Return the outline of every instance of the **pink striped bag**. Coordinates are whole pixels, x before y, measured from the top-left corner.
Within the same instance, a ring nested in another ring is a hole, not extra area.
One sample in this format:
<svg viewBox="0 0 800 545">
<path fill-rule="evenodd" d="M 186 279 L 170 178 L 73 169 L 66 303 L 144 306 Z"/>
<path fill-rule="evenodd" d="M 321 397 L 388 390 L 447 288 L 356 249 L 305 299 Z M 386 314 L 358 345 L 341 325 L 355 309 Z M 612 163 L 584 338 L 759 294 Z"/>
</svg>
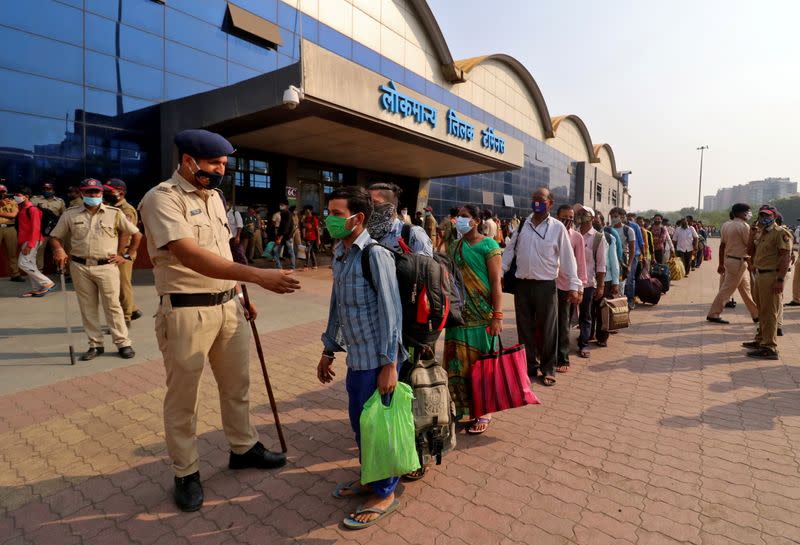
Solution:
<svg viewBox="0 0 800 545">
<path fill-rule="evenodd" d="M 470 370 L 472 400 L 471 417 L 478 418 L 484 415 L 531 404 L 540 404 L 539 398 L 532 392 L 530 381 L 527 372 L 527 363 L 525 345 L 519 344 L 505 350 L 498 337 L 499 350 L 482 356 L 473 363 Z"/>
</svg>

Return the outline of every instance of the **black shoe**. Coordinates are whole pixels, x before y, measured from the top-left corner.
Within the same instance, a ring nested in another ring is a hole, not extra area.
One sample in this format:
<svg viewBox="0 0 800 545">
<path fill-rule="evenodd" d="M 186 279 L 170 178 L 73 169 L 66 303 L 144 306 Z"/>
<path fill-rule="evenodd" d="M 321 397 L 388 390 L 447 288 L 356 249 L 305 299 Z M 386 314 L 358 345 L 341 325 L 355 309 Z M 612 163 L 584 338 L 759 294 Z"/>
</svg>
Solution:
<svg viewBox="0 0 800 545">
<path fill-rule="evenodd" d="M 248 468 L 271 469 L 280 467 L 286 465 L 286 458 L 284 454 L 271 452 L 265 448 L 261 442 L 257 442 L 252 448 L 243 454 L 230 453 L 229 464 L 229 469 L 243 469 Z"/>
<path fill-rule="evenodd" d="M 784 304 L 784 307 L 796 307 L 800 306 L 800 302 L 793 301 L 789 301 L 791 302 Z"/>
<path fill-rule="evenodd" d="M 729 301 L 725 303 L 724 307 L 727 308 L 735 308 L 737 304 L 735 300 L 729 300 Z"/>
<path fill-rule="evenodd" d="M 175 502 L 178 508 L 185 512 L 191 512 L 199 510 L 202 507 L 204 499 L 203 489 L 200 480 L 199 471 L 184 477 L 174 477 L 175 484 L 174 497 Z"/>
<path fill-rule="evenodd" d="M 100 355 L 104 354 L 104 347 L 90 347 L 89 350 L 80 357 L 80 361 L 87 361 L 91 360 Z"/>
<path fill-rule="evenodd" d="M 710 322 L 721 324 L 729 324 L 730 322 L 719 317 L 713 318 L 715 317 L 707 317 L 706 320 Z"/>
<path fill-rule="evenodd" d="M 130 320 L 136 320 L 140 318 L 143 315 L 141 311 L 137 309 L 138 310 L 134 310 L 131 315 Z"/>
<path fill-rule="evenodd" d="M 744 342 L 743 341 L 742 346 L 746 348 L 756 349 L 760 349 L 761 347 L 760 343 L 759 343 L 755 341 L 750 341 L 748 342 Z"/>
<path fill-rule="evenodd" d="M 758 317 L 754 317 L 753 319 L 752 317 L 752 321 L 755 323 L 759 323 L 759 319 Z"/>
<path fill-rule="evenodd" d="M 13 282 L 23 282 L 25 281 L 22 276 L 11 276 L 9 280 Z"/>
<path fill-rule="evenodd" d="M 118 352 L 120 357 L 124 359 L 130 359 L 134 357 L 135 353 L 131 346 L 127 346 L 119 348 Z"/>
<path fill-rule="evenodd" d="M 778 352 L 766 347 L 761 347 L 761 348 L 748 352 L 747 356 L 752 358 L 763 359 L 775 360 L 779 359 Z"/>
<path fill-rule="evenodd" d="M 783 336 L 783 333 L 782 328 L 777 328 L 777 336 Z"/>
</svg>

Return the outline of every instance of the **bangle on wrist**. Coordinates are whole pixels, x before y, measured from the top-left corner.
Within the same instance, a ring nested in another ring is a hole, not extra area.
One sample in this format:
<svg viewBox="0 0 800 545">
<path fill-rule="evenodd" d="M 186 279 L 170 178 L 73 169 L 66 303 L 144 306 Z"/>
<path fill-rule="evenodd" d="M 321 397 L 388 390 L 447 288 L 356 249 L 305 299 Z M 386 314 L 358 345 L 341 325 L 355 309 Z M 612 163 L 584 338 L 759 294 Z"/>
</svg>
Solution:
<svg viewBox="0 0 800 545">
<path fill-rule="evenodd" d="M 335 356 L 334 356 L 331 354 L 327 354 L 323 352 L 321 355 L 321 357 L 328 359 L 330 361 L 331 361 L 335 360 Z"/>
</svg>

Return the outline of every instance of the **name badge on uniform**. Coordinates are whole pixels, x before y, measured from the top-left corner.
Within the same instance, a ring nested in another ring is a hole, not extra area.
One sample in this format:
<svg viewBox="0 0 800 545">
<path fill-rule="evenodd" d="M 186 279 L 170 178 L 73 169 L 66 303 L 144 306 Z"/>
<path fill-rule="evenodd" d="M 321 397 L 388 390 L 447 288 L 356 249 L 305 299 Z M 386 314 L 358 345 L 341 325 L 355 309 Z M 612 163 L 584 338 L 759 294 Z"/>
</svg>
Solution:
<svg viewBox="0 0 800 545">
<path fill-rule="evenodd" d="M 190 215 L 194 216 L 195 215 L 201 214 L 202 210 L 200 209 L 190 210 Z"/>
</svg>

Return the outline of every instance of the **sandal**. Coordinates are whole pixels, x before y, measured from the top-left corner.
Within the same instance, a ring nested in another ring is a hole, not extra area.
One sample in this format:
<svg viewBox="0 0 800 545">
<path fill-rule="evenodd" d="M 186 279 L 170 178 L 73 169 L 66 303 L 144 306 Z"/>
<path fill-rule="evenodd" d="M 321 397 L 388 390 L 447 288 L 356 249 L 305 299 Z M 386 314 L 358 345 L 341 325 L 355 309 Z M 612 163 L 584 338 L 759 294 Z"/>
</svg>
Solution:
<svg viewBox="0 0 800 545">
<path fill-rule="evenodd" d="M 556 381 L 555 377 L 549 376 L 543 376 L 541 380 L 543 385 L 547 387 L 551 387 L 555 385 Z"/>
<path fill-rule="evenodd" d="M 607 347 L 607 341 L 597 341 L 597 343 L 596 343 L 598 347 Z"/>
<path fill-rule="evenodd" d="M 369 527 L 375 524 L 396 510 L 399 505 L 399 500 L 395 499 L 390 506 L 384 510 L 377 508 L 368 508 L 360 507 L 352 514 L 344 519 L 342 523 L 345 528 L 352 530 L 356 530 Z M 355 519 L 356 516 L 367 513 L 373 513 L 378 515 L 378 516 L 366 522 L 361 522 Z"/>
<path fill-rule="evenodd" d="M 487 430 L 489 425 L 492 421 L 492 418 L 480 417 L 473 422 L 472 426 L 467 429 L 467 433 L 473 435 L 478 435 L 482 434 Z M 483 425 L 482 429 L 478 428 Z"/>
<path fill-rule="evenodd" d="M 587 359 L 590 357 L 590 352 L 584 348 L 582 348 L 577 351 L 579 357 Z"/>
<path fill-rule="evenodd" d="M 426 472 L 426 468 L 423 466 L 418 469 L 414 471 L 408 473 L 402 476 L 402 479 L 406 481 L 417 481 L 423 478 Z"/>
<path fill-rule="evenodd" d="M 339 499 L 346 499 L 351 497 L 366 496 L 372 494 L 372 490 L 360 484 L 360 479 L 357 479 L 350 482 L 340 483 L 332 493 L 332 497 Z M 343 492 L 349 491 L 353 492 L 348 494 Z"/>
<path fill-rule="evenodd" d="M 561 373 L 567 373 L 569 369 L 569 364 L 561 364 L 556 367 L 556 372 Z"/>
</svg>

